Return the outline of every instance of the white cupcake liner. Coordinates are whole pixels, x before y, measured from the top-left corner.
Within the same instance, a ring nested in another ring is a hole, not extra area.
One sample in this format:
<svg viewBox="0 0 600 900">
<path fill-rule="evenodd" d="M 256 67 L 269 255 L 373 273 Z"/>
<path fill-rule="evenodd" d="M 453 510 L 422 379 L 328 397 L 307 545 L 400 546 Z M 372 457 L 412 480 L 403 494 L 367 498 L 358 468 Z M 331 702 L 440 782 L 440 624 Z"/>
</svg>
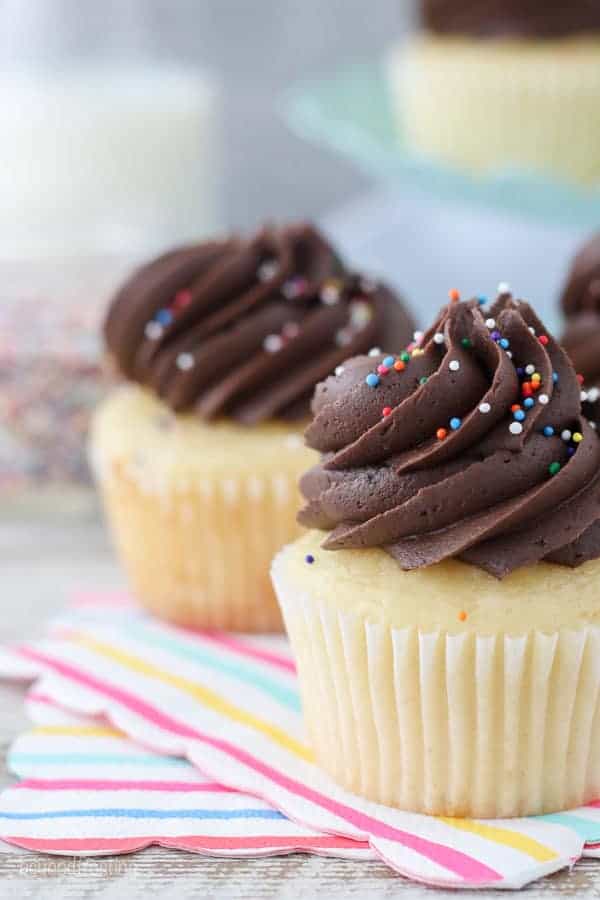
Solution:
<svg viewBox="0 0 600 900">
<path fill-rule="evenodd" d="M 415 150 L 451 163 L 473 169 L 502 169 L 518 167 L 526 170 L 554 172 L 571 179 L 589 182 L 600 180 L 600 115 L 600 41 L 584 40 L 543 42 L 488 41 L 420 36 L 403 47 L 394 48 L 388 59 L 388 71 L 393 103 L 403 135 Z"/>
<path fill-rule="evenodd" d="M 297 663 L 304 713 L 310 737 L 319 765 L 344 787 L 373 801 L 413 811 L 437 815 L 489 818 L 533 815 L 573 808 L 600 796 L 600 628 L 590 627 L 547 634 L 534 630 L 522 635 L 433 632 L 370 623 L 327 602 L 308 595 L 286 580 L 281 556 L 274 563 L 273 580 Z"/>
</svg>

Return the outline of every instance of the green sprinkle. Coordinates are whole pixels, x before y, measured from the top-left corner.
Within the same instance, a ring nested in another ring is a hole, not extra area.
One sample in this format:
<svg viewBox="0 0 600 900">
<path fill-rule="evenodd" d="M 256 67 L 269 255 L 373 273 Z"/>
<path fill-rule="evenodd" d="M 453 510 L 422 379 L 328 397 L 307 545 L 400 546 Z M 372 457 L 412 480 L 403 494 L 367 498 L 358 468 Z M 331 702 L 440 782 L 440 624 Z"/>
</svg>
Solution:
<svg viewBox="0 0 600 900">
<path fill-rule="evenodd" d="M 461 339 L 461 345 L 466 349 L 468 349 L 472 347 L 472 343 L 470 339 L 465 337 L 466 338 Z"/>
<path fill-rule="evenodd" d="M 558 462 L 552 462 L 549 466 L 548 470 L 550 475 L 553 476 L 557 474 L 559 472 L 561 468 L 561 464 Z"/>
<path fill-rule="evenodd" d="M 423 385 L 427 383 L 428 379 L 428 377 L 426 376 L 422 376 L 419 380 L 419 384 Z"/>
<path fill-rule="evenodd" d="M 400 359 L 405 362 L 409 362 L 411 358 L 410 355 L 407 351 L 403 351 L 400 355 Z"/>
</svg>

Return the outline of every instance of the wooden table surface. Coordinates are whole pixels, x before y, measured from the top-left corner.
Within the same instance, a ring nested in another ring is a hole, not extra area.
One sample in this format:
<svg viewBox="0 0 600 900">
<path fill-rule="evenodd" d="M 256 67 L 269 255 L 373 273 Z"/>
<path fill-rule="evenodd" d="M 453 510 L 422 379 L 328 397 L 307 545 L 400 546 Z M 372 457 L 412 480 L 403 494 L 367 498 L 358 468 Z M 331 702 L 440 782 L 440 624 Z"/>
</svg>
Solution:
<svg viewBox="0 0 600 900">
<path fill-rule="evenodd" d="M 375 862 L 360 863 L 302 855 L 252 860 L 217 860 L 177 851 L 153 848 L 126 856 L 82 860 L 25 853 L 16 855 L 0 853 L 0 897 L 18 900 L 68 900 L 72 898 L 145 900 L 151 896 L 186 898 L 253 898 L 343 898 L 432 897 L 457 897 L 457 893 L 420 887 L 391 872 L 385 865 Z M 40 633 L 49 615 L 63 607 L 71 592 L 86 585 L 98 588 L 122 587 L 122 579 L 103 531 L 97 523 L 81 528 L 0 526 L 0 591 L 3 614 L 0 618 L 0 643 Z M 528 898 L 556 896 L 600 897 L 600 861 L 581 861 L 571 873 L 563 872 L 526 888 Z M 0 683 L 0 785 L 11 781 L 4 762 L 11 740 L 28 725 L 22 709 L 23 687 Z M 476 897 L 499 897 L 498 891 L 477 892 Z"/>
</svg>

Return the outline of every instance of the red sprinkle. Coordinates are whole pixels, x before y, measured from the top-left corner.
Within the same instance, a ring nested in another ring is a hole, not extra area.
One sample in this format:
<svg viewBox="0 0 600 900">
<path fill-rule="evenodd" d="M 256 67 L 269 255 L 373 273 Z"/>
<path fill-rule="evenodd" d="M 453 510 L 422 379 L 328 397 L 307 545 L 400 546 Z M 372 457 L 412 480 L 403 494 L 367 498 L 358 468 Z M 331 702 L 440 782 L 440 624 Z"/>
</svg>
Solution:
<svg viewBox="0 0 600 900">
<path fill-rule="evenodd" d="M 385 406 L 382 411 L 382 415 L 385 417 L 389 416 L 392 412 L 392 407 L 388 406 Z"/>
<path fill-rule="evenodd" d="M 182 289 L 176 293 L 173 302 L 173 307 L 176 311 L 180 311 L 188 307 L 191 302 L 192 298 L 192 292 L 188 289 Z"/>
<path fill-rule="evenodd" d="M 532 383 L 530 382 L 523 382 L 521 386 L 523 395 L 526 396 L 530 396 L 532 393 Z"/>
<path fill-rule="evenodd" d="M 584 382 L 584 376 L 581 374 L 577 374 L 576 376 L 577 380 L 581 386 Z"/>
<path fill-rule="evenodd" d="M 543 334 L 538 337 L 539 342 L 543 345 L 545 346 L 548 344 L 549 338 L 544 334 Z"/>
<path fill-rule="evenodd" d="M 388 374 L 389 370 L 389 368 L 381 364 L 377 366 L 377 370 L 378 374 L 383 375 L 384 375 Z"/>
</svg>

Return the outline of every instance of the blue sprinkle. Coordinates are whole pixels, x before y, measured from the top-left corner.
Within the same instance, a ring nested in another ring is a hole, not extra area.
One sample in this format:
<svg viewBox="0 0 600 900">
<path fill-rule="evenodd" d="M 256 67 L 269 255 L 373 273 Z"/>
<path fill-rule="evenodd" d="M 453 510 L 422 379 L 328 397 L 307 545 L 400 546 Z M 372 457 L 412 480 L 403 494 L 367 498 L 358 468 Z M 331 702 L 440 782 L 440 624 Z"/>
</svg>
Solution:
<svg viewBox="0 0 600 900">
<path fill-rule="evenodd" d="M 498 342 L 501 347 L 506 350 L 510 347 L 510 343 L 507 338 L 503 338 Z"/>
<path fill-rule="evenodd" d="M 391 368 L 393 367 L 395 362 L 395 358 L 392 356 L 386 356 L 383 361 L 383 365 L 387 367 L 387 368 Z"/>
<path fill-rule="evenodd" d="M 173 317 L 171 312 L 167 309 L 160 309 L 155 316 L 155 321 L 164 326 L 168 326 L 173 321 Z"/>
<path fill-rule="evenodd" d="M 365 381 L 367 385 L 373 388 L 377 387 L 380 383 L 380 379 L 378 375 L 374 373 L 370 373 L 366 376 Z"/>
<path fill-rule="evenodd" d="M 477 298 L 478 305 L 484 305 L 488 303 L 488 299 L 486 296 L 482 295 Z"/>
<path fill-rule="evenodd" d="M 460 427 L 462 423 L 460 418 L 456 417 L 454 417 L 450 419 L 449 423 L 450 427 L 452 430 L 456 430 Z"/>
<path fill-rule="evenodd" d="M 522 367 L 517 367 L 516 371 L 518 376 L 521 377 L 523 377 L 525 373 L 524 368 Z"/>
<path fill-rule="evenodd" d="M 519 422 L 522 422 L 526 417 L 526 413 L 522 410 L 518 410 L 513 413 L 513 415 L 514 419 Z"/>
<path fill-rule="evenodd" d="M 554 428 L 548 425 L 543 428 L 543 433 L 546 437 L 550 437 L 554 435 Z"/>
<path fill-rule="evenodd" d="M 559 379 L 558 373 L 557 372 L 553 372 L 552 375 L 552 379 L 554 383 L 557 383 Z"/>
<path fill-rule="evenodd" d="M 314 561 L 314 556 L 310 554 L 309 554 L 305 556 L 305 559 L 306 563 L 311 564 L 313 564 L 315 560 Z"/>
<path fill-rule="evenodd" d="M 532 397 L 528 397 L 524 399 L 523 403 L 524 407 L 528 409 L 534 406 L 535 401 Z"/>
</svg>

